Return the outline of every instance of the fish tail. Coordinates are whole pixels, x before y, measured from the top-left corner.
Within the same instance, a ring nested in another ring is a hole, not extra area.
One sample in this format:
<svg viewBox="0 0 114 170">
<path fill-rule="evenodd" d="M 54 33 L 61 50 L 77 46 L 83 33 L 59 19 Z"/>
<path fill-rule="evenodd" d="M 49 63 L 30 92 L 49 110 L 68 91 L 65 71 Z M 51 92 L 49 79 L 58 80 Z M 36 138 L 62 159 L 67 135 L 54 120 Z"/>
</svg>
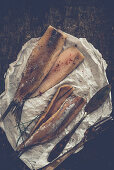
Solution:
<svg viewBox="0 0 114 170">
<path fill-rule="evenodd" d="M 15 117 L 16 121 L 16 122 L 19 126 L 20 123 L 22 110 L 23 108 L 24 102 L 22 102 L 22 104 L 13 100 L 12 102 L 11 100 L 11 102 L 6 110 L 3 114 L 0 119 L 0 121 L 3 121 L 10 111 Z"/>
<path fill-rule="evenodd" d="M 15 107 L 15 101 L 11 101 L 11 102 L 6 110 L 2 116 L 1 115 L 0 121 L 3 121 L 9 112 L 13 110 Z"/>
<path fill-rule="evenodd" d="M 24 102 L 20 103 L 15 101 L 15 106 L 12 110 L 12 113 L 15 117 L 16 122 L 19 127 L 20 124 L 21 117 L 23 106 L 24 106 Z"/>
</svg>

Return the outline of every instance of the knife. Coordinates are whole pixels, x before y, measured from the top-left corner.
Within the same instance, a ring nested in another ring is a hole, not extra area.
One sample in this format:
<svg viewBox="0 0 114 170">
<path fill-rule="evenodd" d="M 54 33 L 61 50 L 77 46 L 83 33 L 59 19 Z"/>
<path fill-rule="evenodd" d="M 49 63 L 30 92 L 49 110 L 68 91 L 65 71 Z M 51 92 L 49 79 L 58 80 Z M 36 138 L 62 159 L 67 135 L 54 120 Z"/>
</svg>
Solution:
<svg viewBox="0 0 114 170">
<path fill-rule="evenodd" d="M 47 160 L 49 161 L 47 162 L 50 162 L 57 158 L 62 152 L 67 144 L 71 138 L 71 137 L 82 122 L 86 117 L 89 113 L 90 114 L 97 109 L 105 102 L 109 95 L 110 90 L 111 92 L 111 88 L 110 84 L 109 84 L 105 86 L 98 91 L 90 100 L 86 105 L 84 109 L 85 112 L 83 117 L 80 120 L 68 134 L 59 141 L 51 151 L 49 155 Z"/>
<path fill-rule="evenodd" d="M 113 126 L 114 126 L 114 120 L 112 116 L 108 116 L 110 117 L 105 118 L 102 120 L 96 123 L 92 126 L 90 127 L 85 131 L 83 139 L 71 149 L 58 158 L 54 160 L 54 161 L 50 163 L 46 166 L 41 169 L 43 170 L 53 170 L 58 166 L 66 159 L 71 155 L 77 150 L 81 147 L 85 145 L 86 143 L 95 138 L 101 134 L 105 131 Z"/>
</svg>

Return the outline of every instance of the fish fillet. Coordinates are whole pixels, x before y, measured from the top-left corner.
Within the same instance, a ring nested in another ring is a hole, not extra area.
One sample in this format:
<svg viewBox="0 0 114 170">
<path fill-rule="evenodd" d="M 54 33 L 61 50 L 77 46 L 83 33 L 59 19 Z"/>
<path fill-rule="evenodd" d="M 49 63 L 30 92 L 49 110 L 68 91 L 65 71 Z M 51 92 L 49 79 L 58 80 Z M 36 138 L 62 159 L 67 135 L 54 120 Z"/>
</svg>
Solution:
<svg viewBox="0 0 114 170">
<path fill-rule="evenodd" d="M 14 100 L 20 102 L 24 99 L 26 98 L 38 88 L 42 81 L 50 70 L 57 59 L 62 49 L 66 37 L 65 35 L 60 33 L 57 31 L 51 26 L 50 25 L 44 34 L 38 42 L 38 43 L 34 49 L 33 50 L 27 62 L 26 68 L 25 69 L 22 75 L 22 78 L 19 86 L 17 90 L 15 95 Z"/>
<path fill-rule="evenodd" d="M 53 98 L 44 112 L 44 114 L 42 114 L 40 118 L 32 130 L 30 134 L 30 135 L 34 133 L 40 126 L 56 112 L 57 112 L 57 111 L 64 102 L 71 94 L 73 91 L 74 90 L 72 86 L 68 85 L 63 85 L 59 87 Z"/>
<path fill-rule="evenodd" d="M 69 74 L 84 60 L 84 56 L 83 55 L 76 47 L 72 46 L 73 47 L 70 47 L 63 51 L 59 56 L 57 60 L 52 68 L 46 77 L 42 82 L 38 89 L 29 97 L 35 97 L 42 94 L 43 93 L 60 82 L 61 81 Z"/>
<path fill-rule="evenodd" d="M 71 96 L 65 100 L 65 101 L 61 106 L 59 110 L 54 114 L 45 122 L 40 126 L 38 130 L 37 130 L 24 142 L 17 147 L 17 151 L 23 151 L 21 150 L 29 148 L 37 144 L 42 144 L 48 142 L 54 138 L 65 129 L 74 118 L 79 112 L 81 110 L 85 103 L 85 100 L 82 98 L 81 97 L 72 95 L 73 96 Z"/>
<path fill-rule="evenodd" d="M 66 37 L 66 35 L 65 34 L 58 31 L 54 28 L 51 26 L 50 25 L 44 34 L 40 39 L 30 55 L 25 68 L 22 74 L 22 77 L 17 90 L 14 97 L 13 101 L 12 101 L 7 109 L 3 115 L 2 114 L 1 120 L 3 120 L 9 112 L 10 110 L 15 116 L 17 121 L 20 122 L 22 110 L 25 100 L 27 100 L 30 95 L 38 88 L 43 80 L 50 70 L 57 59 L 63 47 Z"/>
</svg>

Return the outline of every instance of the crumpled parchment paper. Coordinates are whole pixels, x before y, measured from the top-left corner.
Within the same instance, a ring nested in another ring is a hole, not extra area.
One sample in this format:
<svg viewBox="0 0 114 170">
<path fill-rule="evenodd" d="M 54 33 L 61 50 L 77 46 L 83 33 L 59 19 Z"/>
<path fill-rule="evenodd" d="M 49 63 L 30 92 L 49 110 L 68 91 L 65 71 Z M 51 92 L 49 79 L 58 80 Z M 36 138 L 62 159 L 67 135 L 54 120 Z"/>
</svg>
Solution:
<svg viewBox="0 0 114 170">
<path fill-rule="evenodd" d="M 106 63 L 99 51 L 93 47 L 93 45 L 88 42 L 85 38 L 77 38 L 68 34 L 67 35 L 68 37 L 64 46 L 64 50 L 65 49 L 73 45 L 77 44 L 77 48 L 82 52 L 85 57 L 84 62 L 80 64 L 77 68 L 62 81 L 58 84 L 46 92 L 41 96 L 31 99 L 27 100 L 24 105 L 21 122 L 27 122 L 33 119 L 36 115 L 40 115 L 46 106 L 47 107 L 48 102 L 52 99 L 53 95 L 56 91 L 59 86 L 66 83 L 72 85 L 75 89 L 74 93 L 83 97 L 88 101 L 97 91 L 108 83 L 105 71 L 107 67 Z M 25 66 L 31 52 L 34 47 L 39 39 L 40 38 L 33 38 L 27 42 L 22 48 L 17 57 L 17 60 L 10 65 L 5 76 L 5 92 L 1 94 L 0 99 L 0 114 L 3 114 L 6 109 L 11 101 L 12 100 L 21 78 L 21 74 Z M 71 130 L 76 123 L 80 120 L 84 112 L 82 108 L 82 110 L 69 126 L 55 139 L 45 144 L 33 147 L 33 149 L 27 151 L 20 157 L 27 166 L 31 169 L 38 169 L 48 164 L 47 159 L 49 153 L 56 143 L 66 134 Z M 66 152 L 79 142 L 82 138 L 86 129 L 90 126 L 94 124 L 97 120 L 101 119 L 110 115 L 112 109 L 111 98 L 111 93 L 110 96 L 106 101 L 99 109 L 95 111 L 90 115 L 88 115 L 73 136 L 65 148 L 61 155 Z M 0 125 L 4 130 L 9 141 L 13 148 L 16 150 L 16 143 L 20 134 L 19 130 L 16 126 L 15 118 L 10 112 L 5 119 Z M 22 142 L 22 138 L 19 142 L 20 143 Z M 29 134 L 29 128 L 28 131 Z"/>
</svg>

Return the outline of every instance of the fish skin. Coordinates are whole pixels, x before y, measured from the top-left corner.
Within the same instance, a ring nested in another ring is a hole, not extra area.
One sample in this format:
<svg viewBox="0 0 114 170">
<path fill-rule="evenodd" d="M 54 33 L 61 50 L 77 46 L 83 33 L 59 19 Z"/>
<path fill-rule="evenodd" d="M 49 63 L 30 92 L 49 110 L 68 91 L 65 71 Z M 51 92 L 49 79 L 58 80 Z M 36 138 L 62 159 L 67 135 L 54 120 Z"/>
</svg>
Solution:
<svg viewBox="0 0 114 170">
<path fill-rule="evenodd" d="M 76 47 L 72 46 L 73 47 L 70 47 L 63 51 L 59 56 L 49 73 L 48 73 L 46 77 L 42 82 L 38 89 L 30 96 L 30 98 L 35 97 L 40 95 L 49 89 L 57 84 L 61 81 L 68 75 L 83 61 L 85 57 L 83 55 Z"/>
<path fill-rule="evenodd" d="M 37 129 L 48 119 L 56 112 L 57 112 L 57 111 L 64 102 L 72 93 L 74 89 L 72 86 L 65 84 L 61 86 L 60 86 L 55 94 L 52 99 L 48 106 L 45 110 L 43 114 L 42 114 L 40 118 L 36 124 L 33 128 L 30 134 L 30 135 L 34 133 L 36 129 Z"/>
<path fill-rule="evenodd" d="M 31 147 L 37 144 L 43 144 L 47 142 L 48 142 L 54 138 L 65 129 L 68 125 L 74 118 L 82 108 L 83 107 L 82 104 L 80 110 L 79 107 L 81 106 L 78 106 L 82 98 L 78 96 L 70 96 L 70 97 L 66 99 L 66 100 L 62 105 L 60 109 L 54 114 L 44 123 L 39 127 L 40 128 L 33 133 L 25 142 L 21 144 L 17 147 L 17 151 L 20 151 L 29 147 Z M 78 108 L 77 107 L 78 111 L 77 113 L 74 109 L 75 108 L 76 110 L 76 105 Z M 70 117 L 72 118 L 68 119 L 66 119 Z M 72 114 L 76 113 L 75 114 L 75 115 Z"/>
<path fill-rule="evenodd" d="M 22 77 L 18 88 L 16 92 L 14 97 L 14 101 L 20 102 L 20 103 L 29 96 L 38 88 L 42 81 L 50 70 L 53 65 L 57 59 L 57 58 L 61 51 L 63 47 L 66 37 L 65 35 L 58 32 L 51 26 L 50 25 L 35 47 L 30 55 L 30 56 L 27 62 L 25 69 L 22 74 Z"/>
</svg>

